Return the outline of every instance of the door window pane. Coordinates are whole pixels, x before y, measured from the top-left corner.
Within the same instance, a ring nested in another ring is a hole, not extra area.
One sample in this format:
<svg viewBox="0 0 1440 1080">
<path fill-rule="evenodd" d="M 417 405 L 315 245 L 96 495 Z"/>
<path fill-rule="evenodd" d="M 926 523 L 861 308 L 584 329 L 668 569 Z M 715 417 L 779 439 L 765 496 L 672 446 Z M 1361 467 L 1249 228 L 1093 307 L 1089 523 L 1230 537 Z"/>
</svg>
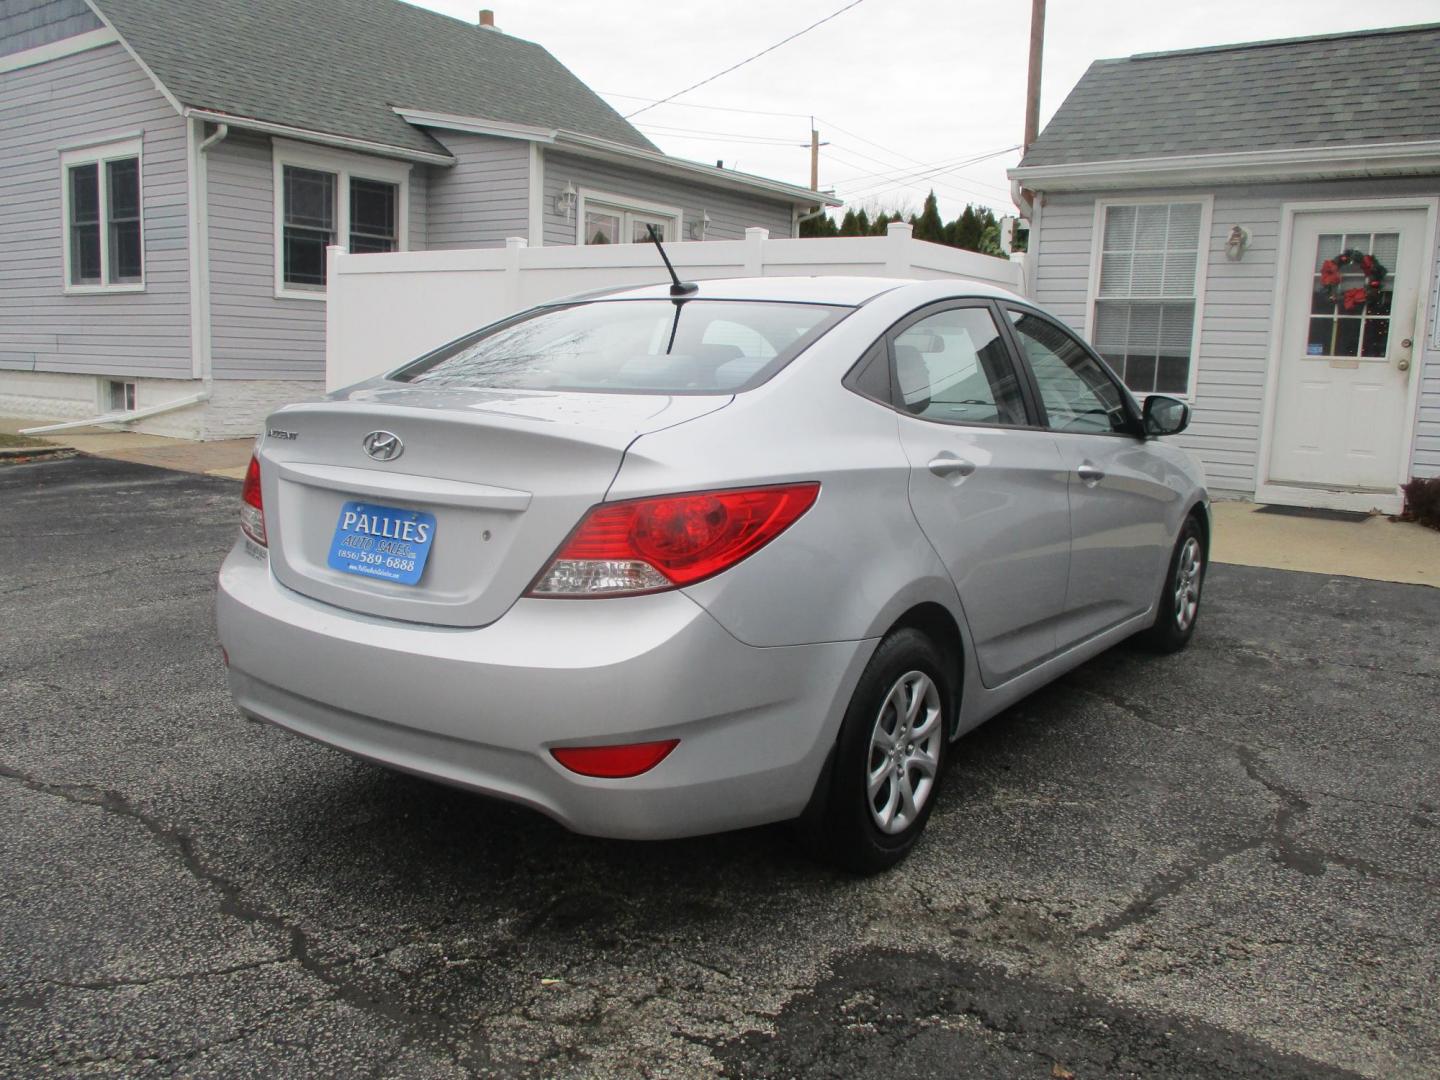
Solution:
<svg viewBox="0 0 1440 1080">
<path fill-rule="evenodd" d="M 119 283 L 131 283 L 141 281 L 142 271 L 140 192 L 138 158 L 129 158 L 106 162 L 106 179 L 109 238 L 109 281 Z"/>
<path fill-rule="evenodd" d="M 988 308 L 960 308 L 942 311 L 919 321 L 893 338 L 896 381 L 901 403 L 906 411 L 926 419 L 954 423 L 1024 425 L 1027 421 L 1017 378 L 1004 342 Z"/>
<path fill-rule="evenodd" d="M 1103 369 L 1074 337 L 1049 320 L 1026 312 L 1011 310 L 1010 315 L 1039 388 L 1051 428 L 1060 431 L 1102 433 L 1130 431 L 1132 424 L 1121 393 Z"/>
<path fill-rule="evenodd" d="M 335 174 L 285 165 L 283 172 L 284 180 L 283 279 L 286 284 L 304 287 L 324 287 L 326 280 L 325 248 L 335 241 L 335 214 L 336 178 Z"/>
<path fill-rule="evenodd" d="M 72 284 L 101 284 L 99 165 L 94 162 L 69 168 L 70 194 L 70 276 Z"/>
<path fill-rule="evenodd" d="M 355 253 L 390 252 L 398 249 L 397 212 L 398 184 L 354 178 L 350 182 L 350 217 L 349 250 Z"/>
<path fill-rule="evenodd" d="M 1346 358 L 1384 358 L 1387 352 L 1389 322 L 1394 285 L 1393 270 L 1398 255 L 1399 233 L 1350 233 L 1319 235 L 1312 282 L 1311 316 L 1306 351 L 1307 356 Z"/>
<path fill-rule="evenodd" d="M 670 242 L 673 238 L 668 233 L 667 227 L 669 223 L 666 219 L 653 218 L 631 215 L 631 241 L 637 243 L 643 243 L 650 242 L 648 227 L 653 225 L 662 242 Z"/>
</svg>

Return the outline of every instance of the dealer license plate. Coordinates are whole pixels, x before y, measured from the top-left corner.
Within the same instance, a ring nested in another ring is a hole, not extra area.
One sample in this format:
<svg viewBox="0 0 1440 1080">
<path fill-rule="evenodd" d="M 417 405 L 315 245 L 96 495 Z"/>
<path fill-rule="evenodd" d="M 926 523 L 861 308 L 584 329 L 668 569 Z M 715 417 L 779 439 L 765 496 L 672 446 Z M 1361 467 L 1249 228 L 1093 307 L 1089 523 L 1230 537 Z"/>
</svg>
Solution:
<svg viewBox="0 0 1440 1080">
<path fill-rule="evenodd" d="M 422 575 L 436 529 L 436 518 L 428 513 L 354 501 L 348 501 L 341 509 L 328 560 L 329 566 L 340 571 L 411 585 L 416 584 Z"/>
</svg>

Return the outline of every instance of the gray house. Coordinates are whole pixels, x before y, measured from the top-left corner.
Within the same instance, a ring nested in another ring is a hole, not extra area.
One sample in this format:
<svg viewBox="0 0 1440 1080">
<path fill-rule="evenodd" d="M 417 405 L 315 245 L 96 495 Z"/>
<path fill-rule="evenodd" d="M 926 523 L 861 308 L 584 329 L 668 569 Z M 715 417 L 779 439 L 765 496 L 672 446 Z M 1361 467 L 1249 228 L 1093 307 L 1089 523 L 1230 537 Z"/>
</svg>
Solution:
<svg viewBox="0 0 1440 1080">
<path fill-rule="evenodd" d="M 1398 485 L 1411 476 L 1440 475 L 1440 333 L 1437 329 L 1437 205 L 1440 201 L 1440 24 L 1133 56 L 1094 63 L 1011 174 L 1031 222 L 1029 278 L 1035 297 L 1087 334 L 1137 394 L 1166 393 L 1189 399 L 1196 413 L 1185 440 L 1206 465 L 1212 489 L 1281 504 L 1363 510 L 1400 508 Z"/>
<path fill-rule="evenodd" d="M 128 412 L 144 431 L 209 438 L 251 434 L 271 406 L 322 392 L 327 245 L 363 252 L 502 246 L 508 236 L 536 245 L 632 242 L 655 224 L 667 240 L 740 239 L 750 225 L 793 236 L 798 216 L 833 200 L 801 187 L 668 157 L 539 46 L 496 31 L 487 11 L 476 26 L 391 0 L 0 0 L 0 370 L 0 414 L 67 419 Z"/>
</svg>

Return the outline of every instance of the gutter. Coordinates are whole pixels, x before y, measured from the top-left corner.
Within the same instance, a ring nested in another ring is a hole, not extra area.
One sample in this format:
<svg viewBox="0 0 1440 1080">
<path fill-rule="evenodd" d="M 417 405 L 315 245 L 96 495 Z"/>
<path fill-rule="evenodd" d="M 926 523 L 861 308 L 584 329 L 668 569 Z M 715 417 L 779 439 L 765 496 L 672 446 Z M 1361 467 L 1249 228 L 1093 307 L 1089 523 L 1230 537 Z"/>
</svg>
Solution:
<svg viewBox="0 0 1440 1080">
<path fill-rule="evenodd" d="M 211 122 L 226 127 L 231 127 L 374 155 L 432 165 L 453 166 L 457 159 L 451 154 L 415 150 L 353 137 L 317 131 L 210 110 L 187 107 L 182 115 Z"/>
<path fill-rule="evenodd" d="M 35 435 L 105 424 L 122 424 L 158 415 L 205 402 L 211 397 L 209 391 L 202 391 L 182 398 L 137 410 L 107 414 L 103 416 L 36 427 L 20 429 L 18 434 L 27 435 Z"/>
<path fill-rule="evenodd" d="M 844 201 L 808 188 L 673 157 L 656 150 L 647 150 L 606 139 L 560 129 L 524 125 L 395 106 L 391 110 L 407 122 L 417 127 L 521 140 L 552 146 L 559 151 L 626 164 L 639 164 L 651 171 L 661 171 L 704 180 L 710 184 L 753 193 L 757 191 L 783 198 L 796 205 L 812 206 L 818 201 L 827 206 L 842 206 Z"/>
<path fill-rule="evenodd" d="M 1023 184 L 1026 188 L 1053 191 L 1153 185 L 1198 184 L 1214 180 L 1245 181 L 1428 174 L 1440 171 L 1440 140 L 1293 148 L 1065 163 L 1052 165 L 1017 166 L 1006 173 L 1013 183 Z"/>
</svg>

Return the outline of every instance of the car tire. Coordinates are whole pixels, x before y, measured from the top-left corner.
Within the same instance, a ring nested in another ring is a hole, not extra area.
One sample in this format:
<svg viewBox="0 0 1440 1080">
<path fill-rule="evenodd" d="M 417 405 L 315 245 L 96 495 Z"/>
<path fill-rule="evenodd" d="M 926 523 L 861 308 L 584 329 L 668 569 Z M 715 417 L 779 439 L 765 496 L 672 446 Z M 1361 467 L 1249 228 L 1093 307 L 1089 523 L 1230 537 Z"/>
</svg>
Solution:
<svg viewBox="0 0 1440 1080">
<path fill-rule="evenodd" d="M 1174 547 L 1159 597 L 1155 619 L 1151 626 L 1140 634 L 1137 640 L 1140 645 L 1150 651 L 1163 654 L 1174 653 L 1186 647 L 1194 634 L 1199 615 L 1204 576 L 1208 566 L 1208 553 L 1203 527 L 1194 515 L 1187 518 Z"/>
<path fill-rule="evenodd" d="M 949 669 L 941 652 L 927 636 L 914 628 L 902 628 L 884 638 L 865 668 L 842 723 L 819 812 L 812 826 L 812 841 L 822 858 L 844 869 L 864 876 L 893 867 L 907 855 L 924 829 L 934 805 L 947 756 L 949 721 L 954 714 Z"/>
</svg>

